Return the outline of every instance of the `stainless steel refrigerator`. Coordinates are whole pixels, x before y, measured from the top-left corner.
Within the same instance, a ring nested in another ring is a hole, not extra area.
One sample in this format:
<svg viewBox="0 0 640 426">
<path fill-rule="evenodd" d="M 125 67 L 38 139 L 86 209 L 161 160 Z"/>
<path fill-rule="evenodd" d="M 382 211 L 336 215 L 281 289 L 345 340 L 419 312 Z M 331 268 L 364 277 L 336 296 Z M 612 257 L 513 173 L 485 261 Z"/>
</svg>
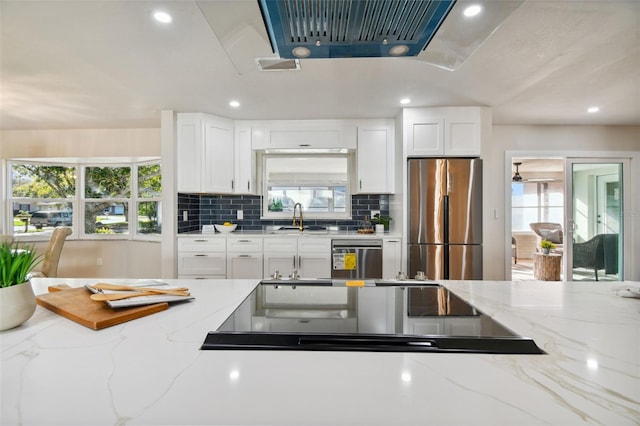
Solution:
<svg viewBox="0 0 640 426">
<path fill-rule="evenodd" d="M 409 207 L 408 228 L 408 269 L 410 277 L 414 277 L 418 271 L 423 271 L 428 279 L 482 279 L 482 160 L 478 159 L 409 159 L 408 164 L 408 203 Z"/>
</svg>

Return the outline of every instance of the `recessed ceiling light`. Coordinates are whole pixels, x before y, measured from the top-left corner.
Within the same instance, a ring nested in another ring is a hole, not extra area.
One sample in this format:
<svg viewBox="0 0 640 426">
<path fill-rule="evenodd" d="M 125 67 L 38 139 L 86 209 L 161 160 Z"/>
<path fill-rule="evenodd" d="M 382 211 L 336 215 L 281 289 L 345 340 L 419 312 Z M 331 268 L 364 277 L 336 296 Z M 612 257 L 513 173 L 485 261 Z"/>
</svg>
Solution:
<svg viewBox="0 0 640 426">
<path fill-rule="evenodd" d="M 481 12 L 482 8 L 480 5 L 471 5 L 464 9 L 463 14 L 467 17 L 472 17 L 477 15 Z"/>
<path fill-rule="evenodd" d="M 172 17 L 169 13 L 162 11 L 155 11 L 153 15 L 154 19 L 161 23 L 171 23 L 172 21 Z"/>
<path fill-rule="evenodd" d="M 409 50 L 409 47 L 406 45 L 396 45 L 391 48 L 389 52 L 391 56 L 402 56 L 406 54 Z"/>
<path fill-rule="evenodd" d="M 234 108 L 238 108 L 240 105 L 239 101 L 233 100 L 229 102 L 229 106 L 233 107 Z"/>
<path fill-rule="evenodd" d="M 408 104 L 412 101 L 408 98 L 404 98 L 400 100 L 400 103 L 404 105 Z"/>
<path fill-rule="evenodd" d="M 588 113 L 596 113 L 600 111 L 600 108 L 596 106 L 591 106 L 593 107 L 589 107 L 587 110 Z"/>
<path fill-rule="evenodd" d="M 295 57 L 300 58 L 305 58 L 309 56 L 311 52 L 309 51 L 311 50 L 305 47 L 299 46 L 300 47 L 295 47 L 292 51 L 292 53 Z"/>
</svg>

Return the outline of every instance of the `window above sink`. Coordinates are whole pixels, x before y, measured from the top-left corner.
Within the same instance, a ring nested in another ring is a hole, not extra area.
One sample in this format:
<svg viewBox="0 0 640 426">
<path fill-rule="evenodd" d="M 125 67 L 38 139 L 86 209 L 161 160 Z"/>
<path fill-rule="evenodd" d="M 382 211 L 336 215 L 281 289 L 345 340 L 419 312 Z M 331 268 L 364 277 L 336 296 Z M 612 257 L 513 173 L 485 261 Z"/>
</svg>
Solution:
<svg viewBox="0 0 640 426">
<path fill-rule="evenodd" d="M 351 205 L 349 187 L 349 180 L 351 159 L 348 154 L 324 155 L 311 154 L 305 155 L 264 154 L 262 163 L 263 193 L 262 218 L 271 219 L 289 219 L 293 217 L 294 207 L 297 202 L 301 204 L 304 217 L 312 219 L 342 219 L 351 217 Z"/>
</svg>

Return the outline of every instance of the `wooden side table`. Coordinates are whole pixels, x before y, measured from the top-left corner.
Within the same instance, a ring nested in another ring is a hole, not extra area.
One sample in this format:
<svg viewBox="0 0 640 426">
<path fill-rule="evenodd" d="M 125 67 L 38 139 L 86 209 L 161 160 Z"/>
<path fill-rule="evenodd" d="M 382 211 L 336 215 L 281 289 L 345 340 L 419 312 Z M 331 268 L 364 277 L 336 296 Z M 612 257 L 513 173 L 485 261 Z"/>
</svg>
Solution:
<svg viewBox="0 0 640 426">
<path fill-rule="evenodd" d="M 536 279 L 547 281 L 560 281 L 560 278 L 562 266 L 562 255 L 555 253 L 545 254 L 536 252 L 534 255 L 533 274 Z"/>
</svg>

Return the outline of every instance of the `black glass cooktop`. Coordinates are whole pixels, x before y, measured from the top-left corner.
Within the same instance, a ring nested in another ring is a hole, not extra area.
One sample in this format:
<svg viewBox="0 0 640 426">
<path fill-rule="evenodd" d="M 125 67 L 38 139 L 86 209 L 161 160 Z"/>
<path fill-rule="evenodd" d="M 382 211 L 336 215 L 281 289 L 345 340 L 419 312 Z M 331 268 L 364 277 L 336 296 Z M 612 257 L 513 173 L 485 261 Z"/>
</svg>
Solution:
<svg viewBox="0 0 640 426">
<path fill-rule="evenodd" d="M 201 348 L 207 350 L 322 350 L 345 351 L 422 352 L 529 354 L 545 354 L 532 339 L 523 337 L 491 318 L 444 287 L 431 283 L 419 285 L 403 284 L 391 285 L 387 282 L 381 285 L 351 287 L 342 282 L 318 285 L 298 285 L 290 283 L 263 281 L 237 308 L 218 329 L 208 334 Z"/>
</svg>

